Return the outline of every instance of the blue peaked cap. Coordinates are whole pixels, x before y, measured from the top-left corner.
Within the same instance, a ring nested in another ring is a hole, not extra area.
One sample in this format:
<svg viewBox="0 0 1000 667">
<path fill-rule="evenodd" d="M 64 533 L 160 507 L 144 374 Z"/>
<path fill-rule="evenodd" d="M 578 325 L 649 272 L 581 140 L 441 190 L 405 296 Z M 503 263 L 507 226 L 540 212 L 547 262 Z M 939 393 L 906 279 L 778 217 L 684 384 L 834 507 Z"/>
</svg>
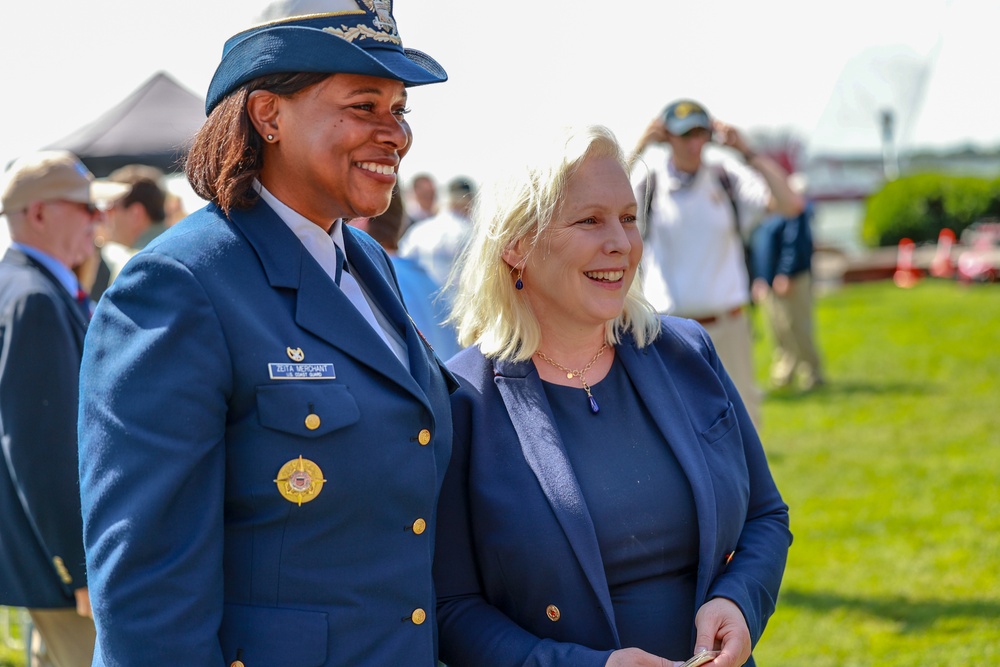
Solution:
<svg viewBox="0 0 1000 667">
<path fill-rule="evenodd" d="M 407 87 L 447 81 L 447 74 L 441 65 L 426 53 L 403 47 L 392 14 L 391 0 L 331 0 L 325 4 L 334 6 L 337 11 L 294 16 L 264 23 L 232 36 L 225 44 L 221 61 L 210 84 L 206 98 L 206 116 L 228 95 L 243 84 L 260 76 L 282 73 L 316 72 L 321 73 L 347 73 L 379 77 L 402 81 Z"/>
</svg>

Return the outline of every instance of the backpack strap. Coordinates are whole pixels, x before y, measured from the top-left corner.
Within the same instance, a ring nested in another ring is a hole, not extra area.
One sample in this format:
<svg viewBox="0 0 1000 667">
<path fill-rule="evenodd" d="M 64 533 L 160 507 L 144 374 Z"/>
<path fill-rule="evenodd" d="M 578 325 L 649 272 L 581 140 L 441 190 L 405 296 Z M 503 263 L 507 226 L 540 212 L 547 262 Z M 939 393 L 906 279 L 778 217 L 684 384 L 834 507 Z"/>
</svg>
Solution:
<svg viewBox="0 0 1000 667">
<path fill-rule="evenodd" d="M 719 165 L 716 174 L 720 184 L 729 199 L 733 212 L 734 230 L 742 245 L 743 243 L 743 237 L 740 226 L 739 211 L 733 190 L 733 185 L 730 176 L 723 166 Z"/>
<path fill-rule="evenodd" d="M 648 186 L 646 190 L 642 209 L 643 213 L 641 235 L 644 241 L 648 239 L 651 227 L 650 223 L 652 208 L 656 190 L 656 175 L 655 171 L 651 169 L 648 173 Z"/>
<path fill-rule="evenodd" d="M 749 287 L 753 272 L 751 266 L 751 250 L 749 245 L 744 238 L 740 226 L 739 210 L 734 194 L 732 180 L 724 167 L 720 164 L 716 170 L 716 174 L 720 184 L 730 201 L 733 212 L 734 228 L 734 232 L 739 243 L 743 251 L 744 267 L 746 272 Z M 752 298 L 748 301 L 751 305 L 755 304 Z"/>
</svg>

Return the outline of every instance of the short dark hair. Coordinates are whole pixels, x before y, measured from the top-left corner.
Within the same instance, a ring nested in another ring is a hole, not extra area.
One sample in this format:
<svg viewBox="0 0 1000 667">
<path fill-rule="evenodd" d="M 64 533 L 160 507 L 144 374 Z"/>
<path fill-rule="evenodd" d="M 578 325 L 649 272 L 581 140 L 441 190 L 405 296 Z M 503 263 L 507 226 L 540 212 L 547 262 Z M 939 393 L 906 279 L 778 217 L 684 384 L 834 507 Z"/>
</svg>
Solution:
<svg viewBox="0 0 1000 667">
<path fill-rule="evenodd" d="M 235 89 L 216 105 L 195 137 L 185 161 L 185 170 L 189 183 L 199 196 L 214 203 L 227 215 L 231 209 L 250 208 L 259 197 L 252 187 L 253 180 L 258 177 L 263 165 L 263 141 L 250 120 L 246 107 L 250 93 L 256 90 L 266 90 L 281 96 L 291 96 L 329 77 L 329 73 L 310 73 L 274 74 L 256 78 Z"/>
<path fill-rule="evenodd" d="M 164 207 L 166 194 L 160 183 L 164 172 L 152 166 L 137 164 L 123 166 L 109 174 L 108 180 L 132 185 L 131 190 L 118 201 L 127 207 L 137 202 L 141 204 L 152 222 L 159 223 L 165 219 L 165 212 Z"/>
</svg>

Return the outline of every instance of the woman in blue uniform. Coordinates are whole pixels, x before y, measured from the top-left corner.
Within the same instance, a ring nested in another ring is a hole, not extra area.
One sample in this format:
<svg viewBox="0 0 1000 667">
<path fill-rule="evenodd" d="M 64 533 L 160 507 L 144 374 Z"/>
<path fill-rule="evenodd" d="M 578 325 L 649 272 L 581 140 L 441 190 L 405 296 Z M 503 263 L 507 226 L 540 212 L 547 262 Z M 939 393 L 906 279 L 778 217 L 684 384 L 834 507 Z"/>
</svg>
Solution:
<svg viewBox="0 0 1000 667">
<path fill-rule="evenodd" d="M 408 86 L 444 81 L 447 75 L 431 57 L 402 47 L 388 0 L 331 0 L 325 13 L 289 17 L 254 27 L 229 39 L 207 95 L 207 119 L 188 154 L 187 176 L 197 192 L 212 203 L 174 226 L 128 264 L 97 307 L 88 335 L 81 380 L 80 453 L 85 542 L 98 641 L 94 665 L 132 665 L 165 660 L 185 666 L 436 666 L 432 563 L 438 492 L 451 450 L 450 377 L 406 317 L 388 258 L 371 238 L 342 224 L 345 218 L 377 215 L 387 208 L 399 165 L 413 138 L 405 118 Z"/>
<path fill-rule="evenodd" d="M 745 409 L 706 332 L 696 322 L 655 315 L 634 281 L 642 250 L 634 200 L 620 146 L 605 128 L 594 127 L 572 134 L 535 160 L 506 184 L 485 191 L 477 209 L 473 239 L 461 259 L 454 317 L 462 344 L 471 346 L 448 362 L 463 384 L 454 399 L 455 443 L 440 502 L 436 574 L 442 660 L 452 667 L 670 667 L 702 651 L 718 651 L 713 667 L 753 664 L 750 654 L 774 608 L 790 541 L 787 509 L 774 485 L 761 444 Z"/>
</svg>

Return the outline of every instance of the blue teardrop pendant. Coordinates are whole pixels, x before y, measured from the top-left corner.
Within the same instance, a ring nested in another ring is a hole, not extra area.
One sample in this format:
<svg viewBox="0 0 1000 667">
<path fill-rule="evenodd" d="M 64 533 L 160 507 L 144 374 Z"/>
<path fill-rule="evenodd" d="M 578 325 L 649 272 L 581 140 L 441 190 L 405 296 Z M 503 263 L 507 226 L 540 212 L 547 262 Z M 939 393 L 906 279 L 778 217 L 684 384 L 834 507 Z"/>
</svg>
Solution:
<svg viewBox="0 0 1000 667">
<path fill-rule="evenodd" d="M 597 414 L 600 409 L 596 400 L 593 396 L 588 394 L 588 399 L 590 404 L 590 408 L 593 414 Z"/>
<path fill-rule="evenodd" d="M 522 290 L 523 288 L 523 283 L 521 278 L 518 278 L 515 284 L 515 288 L 518 290 Z"/>
</svg>

